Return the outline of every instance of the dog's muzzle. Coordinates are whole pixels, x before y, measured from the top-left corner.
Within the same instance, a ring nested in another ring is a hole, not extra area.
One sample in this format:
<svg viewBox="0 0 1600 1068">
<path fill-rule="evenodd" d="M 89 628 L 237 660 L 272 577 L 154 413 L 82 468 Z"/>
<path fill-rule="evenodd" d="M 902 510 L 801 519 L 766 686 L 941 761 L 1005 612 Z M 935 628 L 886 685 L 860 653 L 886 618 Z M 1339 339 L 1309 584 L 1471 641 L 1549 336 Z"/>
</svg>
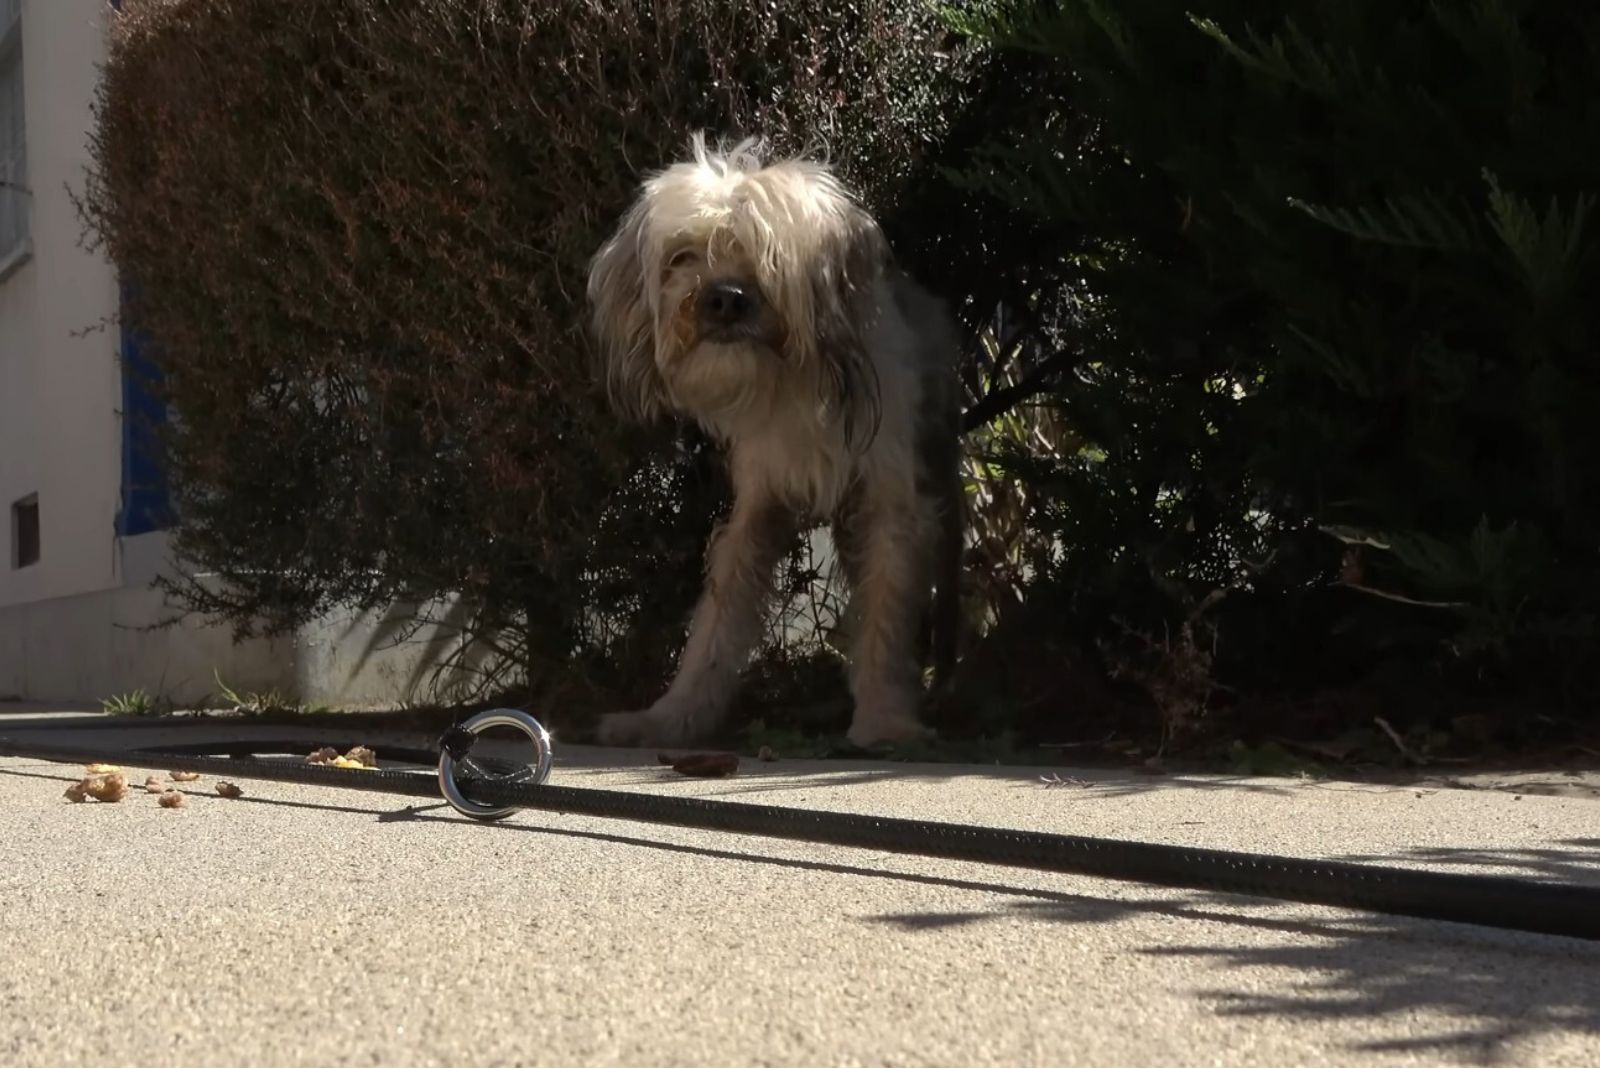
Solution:
<svg viewBox="0 0 1600 1068">
<path fill-rule="evenodd" d="M 776 348 L 782 341 L 782 323 L 758 286 L 754 282 L 735 279 L 725 279 L 705 285 L 698 294 L 695 307 L 696 331 L 700 340 L 716 343 Z"/>
<path fill-rule="evenodd" d="M 706 287 L 700 295 L 697 312 L 702 327 L 709 332 L 723 332 L 750 324 L 756 319 L 760 304 L 759 294 L 752 288 L 736 282 L 719 282 Z"/>
</svg>

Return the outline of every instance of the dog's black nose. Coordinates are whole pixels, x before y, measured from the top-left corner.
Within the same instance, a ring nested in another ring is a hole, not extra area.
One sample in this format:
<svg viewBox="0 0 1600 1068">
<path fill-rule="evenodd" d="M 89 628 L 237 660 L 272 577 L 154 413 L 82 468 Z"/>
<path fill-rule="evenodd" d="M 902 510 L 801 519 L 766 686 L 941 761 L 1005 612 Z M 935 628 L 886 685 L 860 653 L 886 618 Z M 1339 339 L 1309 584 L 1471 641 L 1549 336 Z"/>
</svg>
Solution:
<svg viewBox="0 0 1600 1068">
<path fill-rule="evenodd" d="M 746 287 L 734 282 L 723 282 L 708 286 L 701 294 L 699 312 L 702 321 L 717 325 L 732 325 L 743 321 L 751 315 L 756 305 L 754 294 Z"/>
</svg>

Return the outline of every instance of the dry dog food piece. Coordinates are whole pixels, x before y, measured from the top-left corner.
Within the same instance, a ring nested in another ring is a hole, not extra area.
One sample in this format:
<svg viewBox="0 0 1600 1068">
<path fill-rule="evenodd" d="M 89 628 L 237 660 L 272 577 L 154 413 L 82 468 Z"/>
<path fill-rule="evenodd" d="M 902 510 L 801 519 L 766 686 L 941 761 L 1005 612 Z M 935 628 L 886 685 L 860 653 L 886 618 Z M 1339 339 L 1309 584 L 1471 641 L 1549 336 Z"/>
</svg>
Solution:
<svg viewBox="0 0 1600 1068">
<path fill-rule="evenodd" d="M 167 790 L 160 795 L 157 802 L 161 807 L 171 809 L 185 807 L 187 802 L 184 794 L 175 790 Z"/>
<path fill-rule="evenodd" d="M 345 755 L 346 760 L 354 761 L 363 766 L 370 767 L 377 767 L 376 753 L 370 748 L 363 746 L 356 746 L 348 751 Z"/>
<path fill-rule="evenodd" d="M 674 758 L 664 754 L 658 754 L 658 760 L 661 764 L 670 766 L 677 772 L 686 776 L 701 777 L 724 777 L 734 773 L 738 766 L 738 758 L 736 754 L 727 753 L 723 754 L 695 754 Z"/>
<path fill-rule="evenodd" d="M 186 771 L 173 771 L 168 773 L 172 781 L 177 782 L 186 782 L 198 780 L 201 776 L 199 773 Z"/>
<path fill-rule="evenodd" d="M 332 747 L 323 747 L 308 755 L 306 759 L 308 763 L 317 764 L 328 764 L 340 758 L 337 750 Z"/>
<path fill-rule="evenodd" d="M 85 781 L 86 792 L 99 801 L 110 803 L 118 802 L 126 796 L 127 784 L 125 775 L 119 772 L 93 776 Z"/>
<path fill-rule="evenodd" d="M 225 798 L 240 798 L 243 794 L 242 789 L 234 783 L 226 781 L 219 781 L 216 785 L 216 790 L 217 794 Z"/>
<path fill-rule="evenodd" d="M 147 792 L 158 794 L 165 792 L 167 788 L 158 776 L 151 775 L 147 779 L 144 785 Z"/>
<path fill-rule="evenodd" d="M 86 766 L 87 772 L 92 775 L 99 774 L 107 774 L 120 772 L 121 768 L 116 765 L 101 763 L 94 763 Z"/>
<path fill-rule="evenodd" d="M 98 801 L 109 803 L 119 802 L 126 796 L 127 790 L 126 778 L 121 772 L 90 775 L 82 780 L 79 785 L 82 792 Z"/>
<path fill-rule="evenodd" d="M 63 797 L 74 803 L 84 803 L 87 799 L 85 784 L 87 780 L 72 784 L 65 789 Z"/>
</svg>

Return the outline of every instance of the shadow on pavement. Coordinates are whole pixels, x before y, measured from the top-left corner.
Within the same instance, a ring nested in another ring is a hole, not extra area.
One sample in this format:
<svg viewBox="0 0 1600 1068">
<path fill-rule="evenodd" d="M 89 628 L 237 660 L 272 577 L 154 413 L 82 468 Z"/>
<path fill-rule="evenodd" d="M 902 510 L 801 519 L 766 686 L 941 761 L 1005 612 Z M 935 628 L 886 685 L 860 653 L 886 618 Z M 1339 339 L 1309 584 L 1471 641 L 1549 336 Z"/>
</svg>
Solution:
<svg viewBox="0 0 1600 1068">
<path fill-rule="evenodd" d="M 1351 1051 L 1374 1054 L 1442 1054 L 1469 1064 L 1525 1063 L 1518 1044 L 1549 1034 L 1600 1042 L 1600 948 L 1584 942 L 1365 913 L 1332 922 L 1292 921 L 1237 914 L 1239 907 L 1269 907 L 1252 898 L 1202 894 L 1160 901 L 1120 901 L 1086 898 L 1075 901 L 1010 902 L 997 908 L 960 912 L 890 914 L 874 920 L 915 933 L 1032 918 L 1067 924 L 1103 924 L 1152 913 L 1209 924 L 1267 930 L 1294 936 L 1292 941 L 1272 945 L 1238 944 L 1225 937 L 1184 942 L 1181 932 L 1136 951 L 1150 956 L 1198 958 L 1216 963 L 1219 976 L 1232 970 L 1281 971 L 1283 986 L 1264 990 L 1257 981 L 1244 990 L 1223 982 L 1190 991 L 1221 1015 L 1313 1021 L 1361 1021 L 1361 1034 L 1370 1035 L 1391 1020 L 1400 1038 L 1365 1038 L 1347 1044 Z M 1454 1023 L 1431 1034 L 1416 1034 L 1418 1017 L 1442 1017 Z"/>
<path fill-rule="evenodd" d="M 1600 945 L 1415 919 L 1350 912 L 1325 920 L 1290 919 L 1260 913 L 1292 906 L 1239 895 L 1184 893 L 1159 899 L 1123 900 L 1015 885 L 668 842 L 625 834 L 510 823 L 482 824 L 437 805 L 374 813 L 380 821 L 450 821 L 490 831 L 513 831 L 698 856 L 710 859 L 966 891 L 986 899 L 970 910 L 888 914 L 866 920 L 924 934 L 1003 921 L 1102 925 L 1150 915 L 1203 923 L 1207 938 L 1184 942 L 1182 930 L 1137 951 L 1152 956 L 1202 958 L 1216 963 L 1219 976 L 1233 969 L 1279 970 L 1285 986 L 1270 993 L 1220 983 L 1191 992 L 1221 1015 L 1329 1021 L 1362 1020 L 1367 1035 L 1391 1019 L 1403 1037 L 1352 1042 L 1354 1052 L 1400 1055 L 1429 1052 L 1480 1065 L 1520 1063 L 1517 1044 L 1545 1035 L 1569 1035 L 1600 1042 Z M 1386 859 L 1484 865 L 1518 862 L 1551 878 L 1570 877 L 1579 869 L 1591 875 L 1600 863 L 1600 838 L 1561 843 L 1590 852 L 1573 855 L 1549 849 L 1470 853 L 1421 849 L 1409 856 L 1350 858 L 1375 862 Z M 1245 945 L 1225 933 L 1229 927 L 1276 933 L 1290 939 L 1275 945 Z M 1414 1021 L 1420 1013 L 1458 1021 L 1448 1030 L 1417 1036 Z"/>
<path fill-rule="evenodd" d="M 1407 918 L 1337 911 L 1330 918 L 1288 918 L 1271 912 L 1297 907 L 1246 896 L 1180 892 L 1159 898 L 1118 899 L 1015 885 L 671 842 L 625 834 L 514 823 L 482 823 L 459 816 L 442 803 L 343 805 L 251 796 L 230 800 L 192 789 L 191 798 L 227 804 L 256 804 L 356 814 L 385 823 L 449 823 L 487 833 L 519 833 L 592 841 L 733 862 L 965 891 L 975 895 L 970 909 L 896 912 L 863 919 L 916 935 L 982 936 L 983 926 L 1000 923 L 1110 924 L 1152 915 L 1194 922 L 1192 928 L 1167 928 L 1161 942 L 1136 949 L 1144 955 L 1214 961 L 1216 975 L 1226 977 L 1230 970 L 1281 971 L 1284 984 L 1264 991 L 1258 981 L 1245 989 L 1222 982 L 1189 991 L 1219 1014 L 1234 1017 L 1272 1017 L 1310 1021 L 1361 1021 L 1364 1036 L 1392 1020 L 1398 1038 L 1354 1040 L 1348 1048 L 1373 1055 L 1433 1053 L 1476 1064 L 1523 1063 L 1518 1044 L 1552 1034 L 1600 1042 L 1600 947 L 1591 943 Z M 1390 856 L 1349 858 L 1474 868 L 1510 865 L 1546 878 L 1592 877 L 1600 862 L 1600 837 L 1557 842 L 1578 852 L 1538 849 L 1487 851 L 1423 849 Z M 58 764 L 0 768 L 2 774 L 71 782 Z M 1227 934 L 1231 928 L 1287 936 L 1271 945 L 1248 944 Z M 1448 1028 L 1418 1037 L 1415 1019 L 1422 1015 L 1454 1021 Z"/>
</svg>

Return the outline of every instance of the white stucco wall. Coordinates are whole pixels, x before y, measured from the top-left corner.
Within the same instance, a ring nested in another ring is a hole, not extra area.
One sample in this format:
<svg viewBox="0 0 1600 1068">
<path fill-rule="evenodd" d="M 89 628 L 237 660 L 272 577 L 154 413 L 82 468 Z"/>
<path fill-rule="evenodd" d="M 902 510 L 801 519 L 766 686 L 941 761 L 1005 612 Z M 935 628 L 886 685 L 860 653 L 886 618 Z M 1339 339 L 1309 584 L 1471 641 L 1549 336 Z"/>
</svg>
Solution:
<svg viewBox="0 0 1600 1068">
<path fill-rule="evenodd" d="M 107 42 L 106 0 L 20 0 L 32 253 L 0 280 L 0 698 L 86 703 L 139 688 L 186 705 L 216 694 L 215 676 L 236 690 L 268 690 L 316 703 L 376 706 L 429 698 L 427 667 L 451 646 L 452 634 L 431 629 L 398 648 L 386 641 L 383 621 L 366 614 L 337 613 L 286 638 L 235 643 L 229 630 L 190 620 L 177 627 L 149 629 L 172 612 L 150 583 L 158 572 L 173 567 L 164 532 L 119 539 L 114 531 L 121 489 L 121 369 L 118 357 L 117 278 L 111 263 L 80 245 L 81 226 L 69 192 L 84 188 L 95 85 Z M 26 568 L 13 568 L 11 504 L 37 493 L 40 516 L 40 559 Z M 2 16 L 17 0 L 0 0 Z"/>
<path fill-rule="evenodd" d="M 166 562 L 166 535 L 157 533 L 119 541 L 114 530 L 121 485 L 120 367 L 117 353 L 117 274 L 104 257 L 81 247 L 81 225 L 69 191 L 82 191 L 87 164 L 91 103 L 107 39 L 104 0 L 22 0 L 21 41 L 25 109 L 31 253 L 0 279 L 0 696 L 86 702 L 138 687 L 192 701 L 214 691 L 213 670 L 238 687 L 292 686 L 297 682 L 290 642 L 234 644 L 226 631 L 191 624 L 156 632 L 146 627 L 170 614 L 148 582 Z M 38 563 L 15 569 L 11 504 L 31 494 L 39 501 L 40 553 Z M 0 15 L 16 9 L 14 3 L 0 2 Z"/>
<path fill-rule="evenodd" d="M 387 707 L 449 695 L 451 680 L 443 680 L 443 695 L 434 690 L 431 668 L 455 646 L 455 635 L 447 629 L 429 628 L 397 645 L 377 614 L 336 612 L 286 637 L 234 643 L 228 629 L 190 622 L 155 630 L 150 625 L 171 616 L 161 594 L 140 581 L 119 588 L 0 607 L 0 698 L 18 698 L 33 702 L 93 703 L 110 695 L 141 689 L 182 706 L 221 701 L 218 680 L 238 692 L 274 690 L 288 698 L 341 707 Z"/>
<path fill-rule="evenodd" d="M 119 490 L 120 456 L 117 410 L 120 396 L 115 331 L 83 332 L 105 322 L 116 309 L 116 275 L 104 258 L 79 248 L 80 227 L 67 188 L 82 189 L 91 101 L 105 34 L 100 3 L 81 0 L 23 0 L 22 47 L 27 124 L 28 178 L 31 189 L 32 256 L 0 283 L 0 504 L 4 509 L 0 532 L 7 548 L 0 567 L 0 607 L 108 589 L 117 584 L 112 535 Z M 12 569 L 10 505 L 31 492 L 39 495 L 41 554 L 37 565 Z"/>
<path fill-rule="evenodd" d="M 106 258 L 82 247 L 82 228 L 71 194 L 84 188 L 94 89 L 106 43 L 105 4 L 97 0 L 21 0 L 21 57 L 24 92 L 30 253 L 0 278 L 0 695 L 86 701 L 141 685 L 153 690 L 169 679 L 177 690 L 209 692 L 212 666 L 262 683 L 283 672 L 270 647 L 237 647 L 221 632 L 191 627 L 153 633 L 142 628 L 166 615 L 161 599 L 147 584 L 166 554 L 164 534 L 120 541 L 114 536 L 121 478 L 116 272 Z M 15 568 L 11 504 L 36 493 L 39 507 L 39 560 L 27 567 Z M 0 3 L 0 15 L 16 10 L 14 3 Z"/>
</svg>

